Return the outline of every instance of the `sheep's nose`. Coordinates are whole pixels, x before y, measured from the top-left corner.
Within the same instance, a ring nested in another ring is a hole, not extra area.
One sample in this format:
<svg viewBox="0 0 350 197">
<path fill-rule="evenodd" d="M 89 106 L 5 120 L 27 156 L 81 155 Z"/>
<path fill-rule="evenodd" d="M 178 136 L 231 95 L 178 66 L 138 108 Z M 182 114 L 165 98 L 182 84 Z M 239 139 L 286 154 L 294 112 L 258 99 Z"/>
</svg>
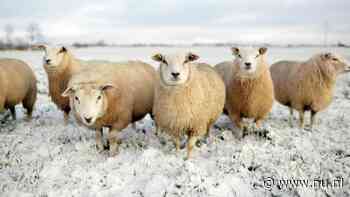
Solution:
<svg viewBox="0 0 350 197">
<path fill-rule="evenodd" d="M 179 77 L 178 76 L 181 74 L 177 72 L 175 74 L 174 72 L 170 74 L 172 74 L 172 75 L 175 79 Z"/>
<path fill-rule="evenodd" d="M 91 117 L 86 117 L 84 118 L 87 123 L 90 123 L 92 119 Z"/>
<path fill-rule="evenodd" d="M 50 64 L 51 60 L 52 59 L 47 59 L 45 60 L 46 64 Z"/>
<path fill-rule="evenodd" d="M 246 69 L 250 69 L 251 67 L 251 63 L 249 62 L 245 62 Z"/>
</svg>

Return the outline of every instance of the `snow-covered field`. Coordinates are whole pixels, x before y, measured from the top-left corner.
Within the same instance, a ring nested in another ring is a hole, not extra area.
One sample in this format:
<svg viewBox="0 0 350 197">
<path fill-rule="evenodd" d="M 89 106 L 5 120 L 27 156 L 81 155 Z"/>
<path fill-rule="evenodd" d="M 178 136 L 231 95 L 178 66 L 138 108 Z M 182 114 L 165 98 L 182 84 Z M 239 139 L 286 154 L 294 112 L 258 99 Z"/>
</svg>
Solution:
<svg viewBox="0 0 350 197">
<path fill-rule="evenodd" d="M 275 104 L 272 112 L 263 125 L 268 132 L 267 137 L 250 135 L 239 141 L 232 133 L 238 132 L 224 115 L 218 120 L 216 129 L 211 129 L 212 135 L 209 143 L 194 151 L 193 158 L 185 161 L 185 149 L 176 154 L 172 143 L 164 137 L 160 139 L 154 135 L 152 120 L 148 117 L 137 124 L 137 131 L 130 127 L 125 129 L 119 155 L 110 159 L 106 153 L 100 154 L 95 151 L 94 132 L 76 125 L 72 116 L 68 126 L 63 125 L 63 116 L 47 96 L 47 77 L 41 65 L 42 52 L 0 52 L 0 57 L 12 57 L 24 60 L 32 66 L 39 80 L 39 94 L 33 120 L 26 123 L 21 106 L 17 106 L 18 120 L 0 123 L 0 196 L 36 196 L 47 197 L 80 196 L 84 197 L 101 196 L 139 197 L 212 196 L 222 197 L 277 196 L 350 196 L 350 75 L 344 75 L 338 79 L 335 96 L 332 105 L 319 116 L 319 124 L 313 132 L 288 127 L 288 110 L 281 105 Z M 104 59 L 111 60 L 140 59 L 155 65 L 149 57 L 157 51 L 166 52 L 187 49 L 169 48 L 90 48 L 88 49 L 72 49 L 77 57 L 84 59 Z M 282 59 L 295 59 L 302 60 L 324 49 L 312 48 L 271 48 L 268 52 L 269 63 Z M 201 61 L 213 64 L 232 59 L 228 48 L 193 48 L 201 57 Z M 342 178 L 342 187 L 326 187 L 316 188 L 292 185 L 288 186 L 277 184 L 278 180 L 297 179 L 309 180 L 312 185 L 314 179 L 334 180 Z M 350 49 L 329 49 L 326 51 L 336 51 L 350 60 Z"/>
</svg>

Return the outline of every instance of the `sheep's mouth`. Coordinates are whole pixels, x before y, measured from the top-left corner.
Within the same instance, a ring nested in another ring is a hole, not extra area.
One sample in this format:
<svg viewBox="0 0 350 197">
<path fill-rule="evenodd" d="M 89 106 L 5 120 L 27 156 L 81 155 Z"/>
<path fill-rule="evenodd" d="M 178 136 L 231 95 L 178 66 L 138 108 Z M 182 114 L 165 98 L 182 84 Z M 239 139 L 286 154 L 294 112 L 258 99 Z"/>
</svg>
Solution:
<svg viewBox="0 0 350 197">
<path fill-rule="evenodd" d="M 94 120 L 90 122 L 85 122 L 87 121 L 83 120 L 83 123 L 88 126 L 93 126 L 95 122 Z"/>
<path fill-rule="evenodd" d="M 174 78 L 176 77 L 172 77 L 171 80 L 173 82 L 177 82 L 181 80 L 181 78 L 179 77 Z"/>
<path fill-rule="evenodd" d="M 55 72 L 59 70 L 59 68 L 55 66 L 53 66 L 49 64 L 46 64 L 44 65 L 46 70 L 49 72 Z"/>
</svg>

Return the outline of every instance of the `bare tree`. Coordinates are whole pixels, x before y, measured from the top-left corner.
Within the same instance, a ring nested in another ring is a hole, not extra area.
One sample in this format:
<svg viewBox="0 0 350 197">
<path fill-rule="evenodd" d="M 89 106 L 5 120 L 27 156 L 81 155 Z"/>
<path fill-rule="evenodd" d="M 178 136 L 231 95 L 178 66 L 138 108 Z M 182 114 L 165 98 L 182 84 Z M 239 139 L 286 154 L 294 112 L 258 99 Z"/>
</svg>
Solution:
<svg viewBox="0 0 350 197">
<path fill-rule="evenodd" d="M 5 30 L 4 28 L 6 39 L 6 44 L 8 45 L 12 45 L 12 37 L 14 32 L 14 28 L 11 24 L 7 24 L 6 26 L 5 24 Z"/>
<path fill-rule="evenodd" d="M 27 29 L 27 33 L 28 39 L 30 43 L 31 44 L 32 44 L 39 39 L 41 39 L 42 35 L 41 30 L 38 24 L 36 23 L 32 23 L 28 25 Z"/>
</svg>

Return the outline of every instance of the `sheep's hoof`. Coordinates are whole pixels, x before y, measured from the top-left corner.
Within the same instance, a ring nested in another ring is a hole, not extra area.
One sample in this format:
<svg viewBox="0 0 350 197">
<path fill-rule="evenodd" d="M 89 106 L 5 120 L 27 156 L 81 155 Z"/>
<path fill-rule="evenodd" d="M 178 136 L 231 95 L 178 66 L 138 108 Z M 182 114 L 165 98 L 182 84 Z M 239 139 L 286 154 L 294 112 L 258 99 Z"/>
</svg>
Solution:
<svg viewBox="0 0 350 197">
<path fill-rule="evenodd" d="M 311 127 L 305 127 L 303 128 L 305 131 L 309 131 L 312 132 L 313 130 L 313 128 Z"/>
<path fill-rule="evenodd" d="M 206 138 L 198 139 L 196 142 L 196 146 L 199 148 L 204 144 L 208 145 L 209 143 L 209 137 L 204 137 Z"/>
<path fill-rule="evenodd" d="M 28 115 L 24 120 L 27 122 L 31 122 L 33 118 L 30 114 L 30 116 Z"/>
<path fill-rule="evenodd" d="M 166 141 L 165 139 L 161 138 L 160 137 L 159 141 L 162 146 L 165 146 L 167 142 Z"/>
<path fill-rule="evenodd" d="M 221 130 L 222 128 L 216 124 L 215 123 L 213 127 L 215 128 L 213 129 Z"/>
<path fill-rule="evenodd" d="M 110 148 L 109 142 L 108 141 L 106 145 L 103 145 L 103 150 L 109 150 Z"/>
<path fill-rule="evenodd" d="M 119 151 L 117 149 L 115 150 L 110 150 L 109 153 L 109 157 L 116 157 L 114 156 L 118 155 Z"/>
<path fill-rule="evenodd" d="M 105 150 L 103 145 L 98 145 L 96 144 L 95 146 L 98 153 L 100 153 L 104 151 Z"/>
<path fill-rule="evenodd" d="M 186 141 L 184 140 L 182 140 L 180 146 L 180 148 L 181 150 L 185 148 L 186 146 Z"/>
<path fill-rule="evenodd" d="M 249 135 L 249 131 L 248 127 L 243 127 L 242 130 L 242 138 L 243 138 Z"/>
<path fill-rule="evenodd" d="M 257 136 L 268 139 L 269 138 L 268 135 L 269 131 L 266 129 L 260 129 L 262 130 L 257 130 L 256 132 Z"/>
<path fill-rule="evenodd" d="M 201 140 L 197 140 L 196 142 L 196 146 L 199 148 L 202 146 L 204 142 Z"/>
</svg>

